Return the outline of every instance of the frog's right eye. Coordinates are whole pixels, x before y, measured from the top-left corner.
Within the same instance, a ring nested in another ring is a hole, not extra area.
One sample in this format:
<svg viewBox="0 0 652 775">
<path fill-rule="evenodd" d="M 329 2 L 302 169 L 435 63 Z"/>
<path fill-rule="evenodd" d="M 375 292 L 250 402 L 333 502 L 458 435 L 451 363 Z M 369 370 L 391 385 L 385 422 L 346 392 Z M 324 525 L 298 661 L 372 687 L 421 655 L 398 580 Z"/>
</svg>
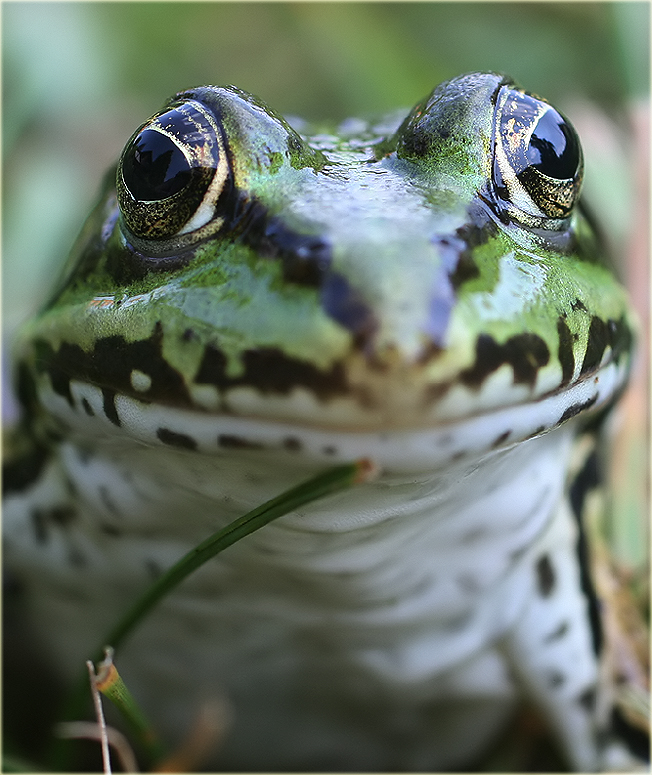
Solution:
<svg viewBox="0 0 652 775">
<path fill-rule="evenodd" d="M 556 223 L 561 228 L 578 200 L 582 181 L 583 162 L 581 145 L 576 132 L 568 120 L 547 102 L 517 88 L 507 83 L 498 92 L 495 119 L 493 181 L 499 202 L 515 219 L 526 225 L 554 228 Z"/>
<path fill-rule="evenodd" d="M 221 131 L 214 116 L 199 101 L 191 100 L 176 105 L 153 117 L 136 131 L 125 147 L 118 166 L 117 177 L 117 196 L 124 222 L 131 233 L 138 238 L 150 240 L 163 240 L 197 231 L 210 225 L 212 231 L 220 227 L 222 221 L 217 214 L 217 204 L 229 174 L 229 166 Z"/>
</svg>

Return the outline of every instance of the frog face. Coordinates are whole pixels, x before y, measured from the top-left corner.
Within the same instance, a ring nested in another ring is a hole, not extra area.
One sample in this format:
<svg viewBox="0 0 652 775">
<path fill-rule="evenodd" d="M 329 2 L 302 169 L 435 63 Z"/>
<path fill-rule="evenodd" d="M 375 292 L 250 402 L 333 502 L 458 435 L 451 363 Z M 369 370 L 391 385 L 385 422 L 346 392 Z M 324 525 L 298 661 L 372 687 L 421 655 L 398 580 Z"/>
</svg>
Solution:
<svg viewBox="0 0 652 775">
<path fill-rule="evenodd" d="M 208 416 L 230 416 L 341 430 L 415 429 L 533 402 L 603 379 L 603 394 L 581 392 L 565 409 L 604 400 L 625 381 L 632 326 L 625 295 L 604 262 L 598 242 L 578 203 L 582 174 L 582 150 L 574 128 L 556 109 L 497 74 L 470 74 L 441 84 L 389 133 L 366 126 L 361 132 L 303 137 L 260 101 L 234 88 L 204 87 L 180 93 L 134 133 L 77 243 L 53 299 L 25 332 L 22 357 L 23 393 L 51 396 L 83 415 L 96 415 L 90 389 L 101 398 L 103 420 L 122 425 L 126 408 L 152 405 Z"/>
</svg>

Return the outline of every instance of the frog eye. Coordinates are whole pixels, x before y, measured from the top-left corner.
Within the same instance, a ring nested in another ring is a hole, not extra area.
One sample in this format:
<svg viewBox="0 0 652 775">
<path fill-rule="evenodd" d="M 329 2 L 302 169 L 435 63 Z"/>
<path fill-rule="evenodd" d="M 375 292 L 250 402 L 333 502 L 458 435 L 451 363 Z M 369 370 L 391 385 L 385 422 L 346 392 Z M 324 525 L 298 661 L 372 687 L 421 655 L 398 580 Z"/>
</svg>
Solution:
<svg viewBox="0 0 652 775">
<path fill-rule="evenodd" d="M 576 131 L 567 119 L 548 103 L 529 94 L 504 85 L 499 91 L 495 116 L 493 177 L 497 195 L 505 204 L 507 209 L 515 218 L 533 226 L 550 225 L 548 219 L 564 219 L 569 215 L 579 196 L 582 178 L 583 162 L 581 146 Z"/>
<path fill-rule="evenodd" d="M 120 160 L 117 173 L 117 194 L 121 212 L 126 226 L 137 238 L 159 240 L 196 231 L 210 223 L 212 232 L 220 227 L 222 219 L 216 218 L 216 206 L 225 185 L 229 169 L 222 135 L 214 116 L 197 100 L 189 100 L 156 115 L 138 129 L 127 143 Z"/>
</svg>

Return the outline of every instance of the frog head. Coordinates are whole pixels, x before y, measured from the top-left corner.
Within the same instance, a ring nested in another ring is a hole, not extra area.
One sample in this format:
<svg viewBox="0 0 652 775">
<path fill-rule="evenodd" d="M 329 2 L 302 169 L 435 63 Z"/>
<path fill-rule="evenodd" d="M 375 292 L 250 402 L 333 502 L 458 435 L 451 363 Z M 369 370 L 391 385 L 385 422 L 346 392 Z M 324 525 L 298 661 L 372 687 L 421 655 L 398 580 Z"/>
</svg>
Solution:
<svg viewBox="0 0 652 775">
<path fill-rule="evenodd" d="M 24 334 L 21 374 L 30 396 L 48 390 L 82 415 L 84 384 L 102 392 L 105 420 L 122 423 L 115 397 L 208 416 L 231 416 L 346 431 L 425 428 L 578 390 L 557 413 L 605 401 L 624 382 L 633 329 L 625 293 L 615 280 L 579 200 L 582 175 L 582 149 L 574 128 L 555 108 L 496 73 L 474 73 L 441 84 L 394 128 L 365 125 L 354 135 L 347 121 L 336 134 L 301 135 L 259 100 L 235 88 L 205 86 L 180 93 L 133 133 L 74 249 L 53 298 Z M 583 387 L 603 373 L 609 375 L 600 394 Z"/>
</svg>

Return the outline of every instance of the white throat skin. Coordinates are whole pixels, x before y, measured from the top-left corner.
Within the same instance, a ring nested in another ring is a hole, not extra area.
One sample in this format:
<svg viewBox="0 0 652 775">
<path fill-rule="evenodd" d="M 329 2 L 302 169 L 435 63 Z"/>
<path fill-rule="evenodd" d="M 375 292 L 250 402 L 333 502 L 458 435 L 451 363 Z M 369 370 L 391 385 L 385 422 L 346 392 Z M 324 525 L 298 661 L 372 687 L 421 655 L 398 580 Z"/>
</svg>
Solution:
<svg viewBox="0 0 652 775">
<path fill-rule="evenodd" d="M 429 472 L 384 471 L 378 479 L 291 513 L 233 546 L 185 582 L 151 617 L 117 656 L 117 665 L 167 735 L 178 738 L 202 697 L 224 697 L 232 707 L 232 730 L 215 762 L 221 766 L 248 769 L 357 766 L 366 769 L 449 767 L 481 754 L 484 745 L 514 706 L 516 669 L 502 647 L 536 595 L 536 562 L 554 536 L 563 556 L 573 559 L 576 537 L 572 516 L 563 507 L 566 464 L 573 435 L 572 423 L 518 445 L 448 462 Z M 122 610 L 153 578 L 213 531 L 324 466 L 290 451 L 241 450 L 212 456 L 130 443 L 108 435 L 89 450 L 64 442 L 48 488 L 62 472 L 78 495 L 80 518 L 65 526 L 50 525 L 46 545 L 34 539 L 32 529 L 12 530 L 6 556 L 19 550 L 23 564 L 39 564 L 40 571 L 30 576 L 36 616 L 50 636 L 53 658 L 71 678 Z M 459 746 L 459 739 L 480 725 L 487 734 L 475 734 L 477 750 Z M 559 623 L 547 615 L 537 625 L 541 640 Z M 590 665 L 576 672 L 582 686 L 595 680 Z M 444 724 L 441 738 L 432 731 L 443 710 L 452 726 Z M 5 525 L 22 510 L 17 502 L 6 506 Z M 170 687 L 174 702 L 161 702 L 161 682 Z M 586 642 L 589 629 L 581 624 L 572 639 Z M 570 608 L 585 604 L 571 594 Z"/>
</svg>

